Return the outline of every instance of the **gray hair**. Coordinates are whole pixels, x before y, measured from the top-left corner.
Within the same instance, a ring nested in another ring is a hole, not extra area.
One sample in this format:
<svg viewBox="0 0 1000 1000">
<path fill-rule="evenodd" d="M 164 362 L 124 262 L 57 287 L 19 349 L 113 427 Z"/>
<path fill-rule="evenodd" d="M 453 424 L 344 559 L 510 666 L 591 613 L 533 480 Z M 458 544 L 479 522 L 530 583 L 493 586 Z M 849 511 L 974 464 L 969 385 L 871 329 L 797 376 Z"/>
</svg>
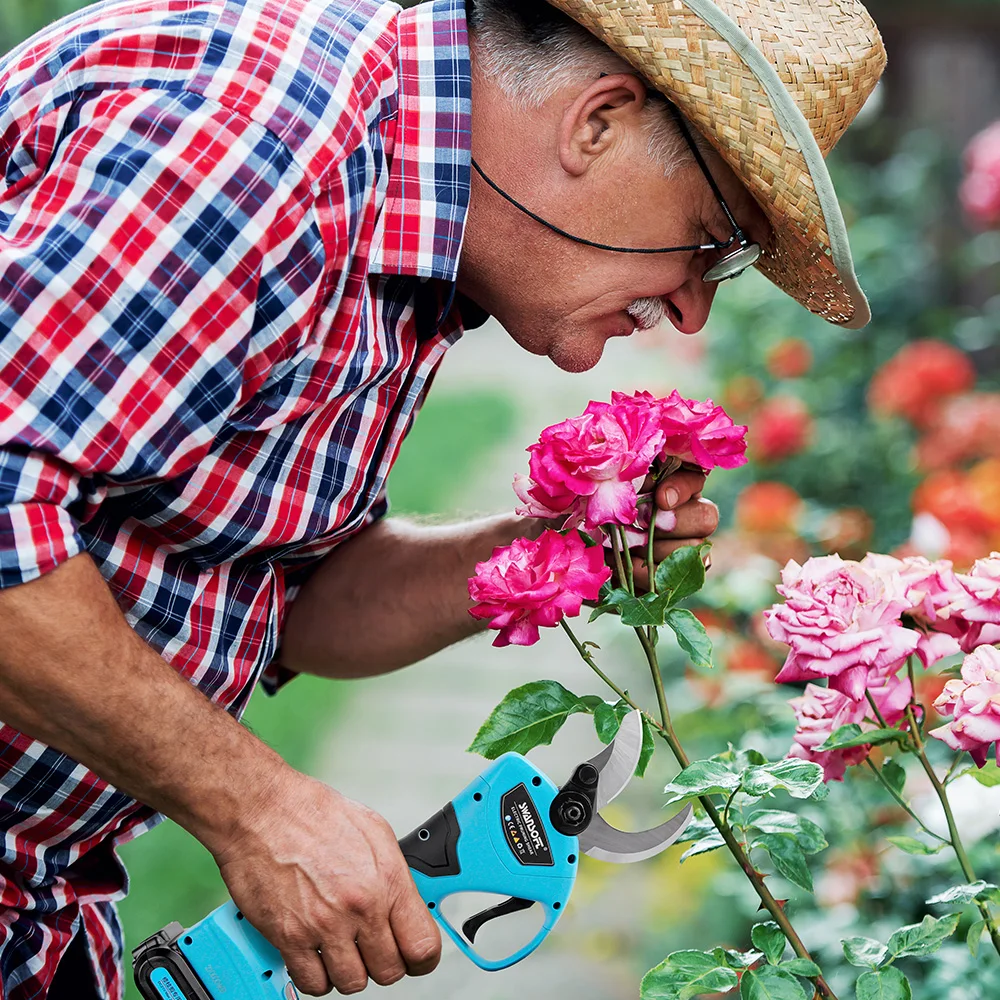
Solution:
<svg viewBox="0 0 1000 1000">
<path fill-rule="evenodd" d="M 571 83 L 600 73 L 637 72 L 634 68 L 572 19 L 543 0 L 476 0 L 470 4 L 469 21 L 471 41 L 478 63 L 507 96 L 525 111 L 541 106 L 554 92 Z M 651 90 L 644 110 L 642 125 L 650 158 L 661 165 L 667 177 L 694 161 L 690 148 L 679 130 L 665 98 Z M 692 137 L 702 153 L 710 147 L 698 130 L 691 128 Z"/>
</svg>

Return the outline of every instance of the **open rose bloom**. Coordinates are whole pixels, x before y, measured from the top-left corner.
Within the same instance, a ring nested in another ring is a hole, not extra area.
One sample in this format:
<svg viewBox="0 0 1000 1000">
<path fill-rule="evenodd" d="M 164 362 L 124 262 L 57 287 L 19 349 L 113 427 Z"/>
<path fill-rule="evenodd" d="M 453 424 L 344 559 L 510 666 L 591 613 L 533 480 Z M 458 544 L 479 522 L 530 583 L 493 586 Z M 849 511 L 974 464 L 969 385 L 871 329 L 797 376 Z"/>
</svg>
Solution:
<svg viewBox="0 0 1000 1000">
<path fill-rule="evenodd" d="M 869 554 L 861 563 L 834 556 L 809 559 L 802 567 L 793 561 L 784 568 L 779 591 L 787 600 L 764 613 L 769 634 L 791 648 L 777 682 L 827 679 L 829 686 L 807 685 L 805 694 L 790 701 L 799 723 L 791 754 L 822 763 L 827 781 L 841 779 L 845 766 L 865 759 L 868 747 L 839 751 L 814 750 L 839 726 L 856 721 L 863 729 L 875 726 L 871 698 L 888 726 L 899 724 L 912 697 L 909 679 L 899 675 L 909 656 L 915 655 L 925 668 L 946 656 L 968 652 L 961 680 L 949 681 L 934 705 L 942 713 L 955 715 L 954 721 L 929 733 L 954 748 L 967 750 L 981 767 L 991 743 L 1000 739 L 1000 653 L 990 643 L 1000 640 L 1000 553 L 977 562 L 969 574 L 955 574 L 950 562 Z"/>
</svg>

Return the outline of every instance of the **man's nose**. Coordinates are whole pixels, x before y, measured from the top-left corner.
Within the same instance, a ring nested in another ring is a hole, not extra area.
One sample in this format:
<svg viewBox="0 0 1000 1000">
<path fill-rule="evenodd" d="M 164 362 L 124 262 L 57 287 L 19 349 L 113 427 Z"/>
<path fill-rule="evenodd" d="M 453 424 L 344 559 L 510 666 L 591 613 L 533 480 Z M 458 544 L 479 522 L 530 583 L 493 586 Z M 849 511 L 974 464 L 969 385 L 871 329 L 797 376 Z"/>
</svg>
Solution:
<svg viewBox="0 0 1000 1000">
<path fill-rule="evenodd" d="M 681 333 L 692 334 L 699 332 L 706 324 L 717 287 L 717 282 L 703 282 L 700 277 L 691 278 L 684 284 L 664 298 L 669 319 L 675 328 Z"/>
</svg>

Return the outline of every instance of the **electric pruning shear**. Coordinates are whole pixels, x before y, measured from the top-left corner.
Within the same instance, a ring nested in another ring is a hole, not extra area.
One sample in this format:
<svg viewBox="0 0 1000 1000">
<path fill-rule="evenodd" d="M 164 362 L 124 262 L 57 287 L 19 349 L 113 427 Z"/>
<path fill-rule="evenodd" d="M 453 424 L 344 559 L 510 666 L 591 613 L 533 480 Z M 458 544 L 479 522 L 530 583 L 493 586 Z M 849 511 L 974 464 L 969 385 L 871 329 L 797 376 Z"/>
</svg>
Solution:
<svg viewBox="0 0 1000 1000">
<path fill-rule="evenodd" d="M 643 734 L 639 711 L 626 715 L 614 740 L 595 756 L 577 766 L 568 781 L 560 788 L 521 754 L 510 752 L 497 759 L 439 812 L 399 842 L 421 897 L 447 935 L 480 968 L 493 972 L 520 962 L 538 947 L 560 918 L 573 888 L 580 853 L 619 864 L 653 858 L 681 836 L 693 812 L 689 804 L 662 825 L 640 832 L 618 831 L 598 814 L 626 787 L 638 764 Z M 176 921 L 142 943 L 133 951 L 135 983 L 145 1000 L 295 1000 L 298 996 L 278 952 L 245 919 L 231 900 L 187 930 Z M 499 957 L 489 958 L 475 948 L 480 931 L 490 922 L 539 906 L 542 924 L 526 944 Z M 473 914 L 457 925 L 446 913 L 449 898 L 468 893 L 487 893 L 508 898 Z"/>
</svg>

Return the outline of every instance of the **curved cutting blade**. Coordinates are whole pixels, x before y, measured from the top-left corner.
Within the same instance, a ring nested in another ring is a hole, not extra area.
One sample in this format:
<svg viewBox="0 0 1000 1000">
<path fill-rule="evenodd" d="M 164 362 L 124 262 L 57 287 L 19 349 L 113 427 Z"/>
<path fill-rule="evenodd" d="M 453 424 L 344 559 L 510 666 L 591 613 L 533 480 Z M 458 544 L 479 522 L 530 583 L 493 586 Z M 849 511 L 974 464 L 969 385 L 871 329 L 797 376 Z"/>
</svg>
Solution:
<svg viewBox="0 0 1000 1000">
<path fill-rule="evenodd" d="M 641 714 L 638 710 L 633 710 L 624 718 L 613 741 L 597 755 L 588 761 L 597 769 L 600 775 L 595 804 L 595 811 L 599 811 L 619 794 L 625 788 L 635 771 L 640 756 L 643 734 Z"/>
<path fill-rule="evenodd" d="M 685 829 L 692 814 L 692 806 L 688 804 L 668 821 L 655 828 L 639 832 L 628 832 L 617 830 L 596 813 L 587 829 L 579 836 L 580 850 L 588 855 L 597 859 L 617 863 L 628 863 L 644 860 L 660 853 L 677 840 Z"/>
</svg>

